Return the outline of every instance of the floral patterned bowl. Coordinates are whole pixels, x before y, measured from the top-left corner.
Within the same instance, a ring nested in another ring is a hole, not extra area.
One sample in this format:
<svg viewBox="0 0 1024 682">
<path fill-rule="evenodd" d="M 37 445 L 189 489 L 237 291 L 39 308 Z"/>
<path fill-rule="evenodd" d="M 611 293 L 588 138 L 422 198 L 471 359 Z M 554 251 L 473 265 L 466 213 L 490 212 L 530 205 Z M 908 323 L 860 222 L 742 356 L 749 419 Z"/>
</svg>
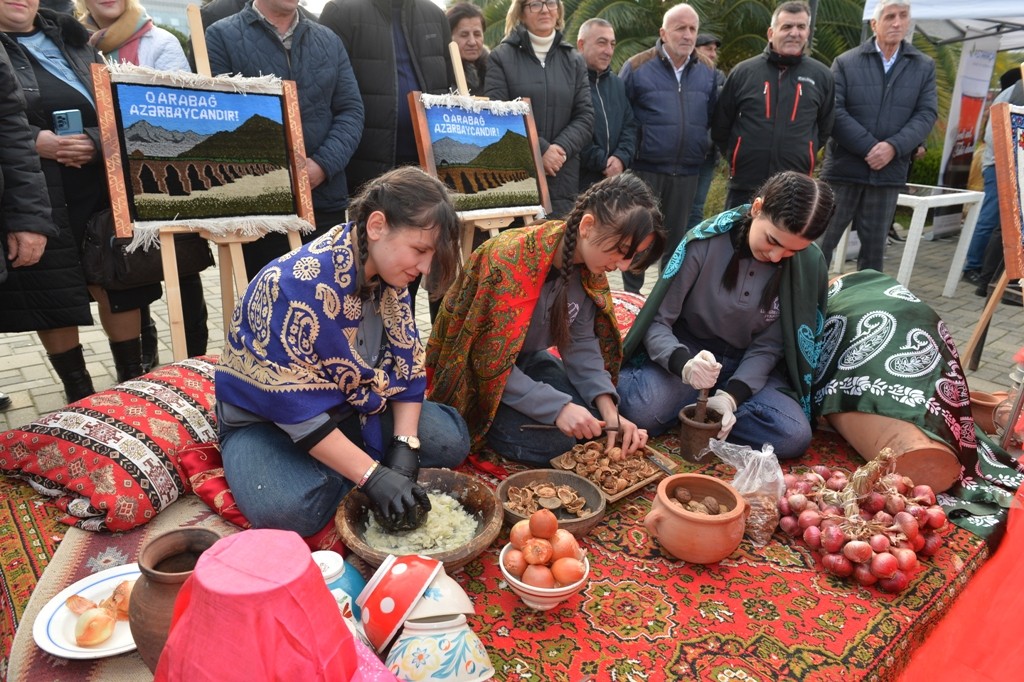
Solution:
<svg viewBox="0 0 1024 682">
<path fill-rule="evenodd" d="M 491 679 L 496 673 L 488 654 L 480 639 L 467 623 L 465 614 L 416 621 L 408 621 L 389 652 L 385 664 L 390 672 L 403 681 L 415 681 L 478 682 Z"/>
</svg>

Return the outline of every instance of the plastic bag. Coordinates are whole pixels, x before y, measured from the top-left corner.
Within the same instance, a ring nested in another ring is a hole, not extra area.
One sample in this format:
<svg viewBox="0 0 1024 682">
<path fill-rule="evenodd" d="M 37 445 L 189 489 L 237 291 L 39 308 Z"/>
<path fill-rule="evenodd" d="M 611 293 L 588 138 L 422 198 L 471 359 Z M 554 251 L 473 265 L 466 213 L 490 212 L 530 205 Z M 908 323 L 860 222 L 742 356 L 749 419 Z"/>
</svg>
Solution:
<svg viewBox="0 0 1024 682">
<path fill-rule="evenodd" d="M 737 472 L 731 484 L 747 501 L 750 511 L 746 521 L 745 533 L 755 547 L 766 546 L 779 524 L 778 501 L 785 492 L 784 475 L 771 444 L 765 444 L 760 452 L 745 445 L 736 445 L 714 439 L 709 442 L 709 448 L 724 462 L 736 468 Z"/>
</svg>

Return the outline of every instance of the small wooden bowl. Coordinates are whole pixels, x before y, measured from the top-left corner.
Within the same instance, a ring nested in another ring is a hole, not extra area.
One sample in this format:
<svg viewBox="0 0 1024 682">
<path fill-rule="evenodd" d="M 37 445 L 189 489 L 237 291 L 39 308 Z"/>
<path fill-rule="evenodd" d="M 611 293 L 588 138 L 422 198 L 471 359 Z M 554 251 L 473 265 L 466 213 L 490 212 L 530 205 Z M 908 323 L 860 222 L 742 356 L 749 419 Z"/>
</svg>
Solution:
<svg viewBox="0 0 1024 682">
<path fill-rule="evenodd" d="M 553 511 L 559 523 L 559 527 L 567 530 L 577 537 L 584 537 L 600 522 L 605 513 L 606 502 L 605 497 L 597 485 L 583 477 L 569 471 L 546 469 L 536 469 L 517 473 L 510 476 L 499 484 L 496 491 L 497 499 L 503 510 L 505 523 L 510 526 L 528 517 L 508 509 L 505 504 L 508 500 L 508 489 L 512 486 L 523 487 L 539 482 L 550 483 L 555 486 L 566 485 L 573 489 L 586 500 L 584 509 L 590 512 L 585 516 L 579 517 L 560 507 Z"/>
<path fill-rule="evenodd" d="M 456 498 L 466 510 L 478 519 L 477 533 L 472 540 L 460 547 L 442 552 L 420 553 L 442 562 L 446 571 L 449 575 L 469 562 L 483 552 L 495 539 L 500 531 L 502 518 L 501 506 L 492 490 L 480 480 L 471 475 L 446 469 L 428 469 L 420 470 L 418 482 L 426 491 L 444 493 Z M 364 539 L 369 509 L 369 501 L 366 495 L 357 489 L 352 489 L 344 498 L 336 514 L 335 523 L 344 545 L 376 569 L 389 554 L 373 548 Z"/>
</svg>

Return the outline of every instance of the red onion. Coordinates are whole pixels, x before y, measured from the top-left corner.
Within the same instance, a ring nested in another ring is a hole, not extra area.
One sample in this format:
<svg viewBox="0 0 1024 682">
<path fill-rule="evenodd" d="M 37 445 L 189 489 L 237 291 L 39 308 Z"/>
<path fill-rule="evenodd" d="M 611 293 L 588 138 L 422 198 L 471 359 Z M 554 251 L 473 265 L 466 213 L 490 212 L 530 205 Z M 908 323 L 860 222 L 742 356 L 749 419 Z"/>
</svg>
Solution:
<svg viewBox="0 0 1024 682">
<path fill-rule="evenodd" d="M 850 576 L 853 571 L 853 564 L 844 556 L 840 554 L 829 553 L 824 555 L 822 559 L 823 566 L 825 570 L 839 577 L 845 578 Z"/>
<path fill-rule="evenodd" d="M 878 533 L 871 536 L 868 542 L 874 552 L 884 552 L 889 550 L 891 544 L 889 538 L 885 535 L 881 533 Z"/>
<path fill-rule="evenodd" d="M 811 470 L 821 476 L 823 480 L 829 479 L 833 474 L 832 470 L 828 466 L 824 465 L 816 465 L 812 467 L 811 466 Z"/>
<path fill-rule="evenodd" d="M 877 491 L 871 491 L 866 495 L 864 499 L 859 502 L 859 505 L 862 510 L 867 510 L 873 514 L 883 510 L 886 500 L 884 495 Z"/>
<path fill-rule="evenodd" d="M 789 515 L 780 517 L 779 524 L 782 530 L 789 535 L 795 536 L 802 532 L 796 517 Z"/>
<path fill-rule="evenodd" d="M 880 579 L 878 585 L 884 591 L 890 593 L 897 593 L 906 589 L 909 584 L 909 576 L 903 572 L 898 570 L 890 578 Z"/>
<path fill-rule="evenodd" d="M 800 513 L 798 519 L 799 527 L 805 529 L 812 526 L 819 526 L 821 519 L 820 513 L 815 510 L 805 510 Z"/>
<path fill-rule="evenodd" d="M 903 511 L 894 514 L 894 521 L 899 531 L 903 533 L 909 541 L 913 541 L 913 538 L 918 536 L 919 532 L 919 525 L 917 519 L 907 512 Z"/>
<path fill-rule="evenodd" d="M 909 549 L 893 548 L 890 552 L 896 558 L 899 570 L 911 574 L 916 570 L 919 564 L 917 555 L 913 550 Z"/>
<path fill-rule="evenodd" d="M 930 506 L 936 504 L 936 497 L 934 491 L 929 485 L 922 484 L 914 486 L 911 492 L 911 496 L 926 505 Z"/>
<path fill-rule="evenodd" d="M 813 526 L 805 528 L 802 537 L 805 543 L 812 549 L 819 549 L 821 546 L 821 538 L 822 536 L 820 528 Z"/>
<path fill-rule="evenodd" d="M 935 533 L 930 532 L 923 534 L 924 545 L 918 551 L 919 555 L 927 557 L 933 556 L 938 551 L 942 544 L 942 537 Z"/>
<path fill-rule="evenodd" d="M 852 575 L 853 579 L 859 584 L 863 586 L 871 586 L 878 582 L 878 578 L 871 571 L 870 566 L 866 564 L 858 564 L 854 566 Z"/>
<path fill-rule="evenodd" d="M 842 551 L 843 555 L 851 561 L 857 563 L 864 563 L 871 560 L 873 552 L 869 544 L 866 542 L 858 540 L 853 540 L 844 545 Z"/>
<path fill-rule="evenodd" d="M 943 509 L 939 505 L 934 505 L 927 508 L 926 513 L 927 523 L 927 527 L 931 529 L 940 529 L 946 525 L 947 517 Z"/>
<path fill-rule="evenodd" d="M 824 551 L 830 553 L 839 553 L 846 541 L 845 535 L 837 522 L 832 522 L 821 527 L 821 546 Z"/>
<path fill-rule="evenodd" d="M 870 566 L 871 572 L 881 579 L 885 579 L 893 577 L 900 568 L 896 557 L 892 554 L 888 552 L 883 552 L 872 555 Z"/>
</svg>

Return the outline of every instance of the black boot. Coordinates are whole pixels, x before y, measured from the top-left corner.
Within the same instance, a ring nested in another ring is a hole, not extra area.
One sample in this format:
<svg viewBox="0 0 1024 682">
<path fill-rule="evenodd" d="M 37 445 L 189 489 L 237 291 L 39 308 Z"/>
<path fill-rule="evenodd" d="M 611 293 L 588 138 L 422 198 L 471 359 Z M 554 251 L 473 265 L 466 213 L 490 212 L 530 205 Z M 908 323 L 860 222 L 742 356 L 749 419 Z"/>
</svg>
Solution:
<svg viewBox="0 0 1024 682">
<path fill-rule="evenodd" d="M 72 403 L 90 395 L 95 392 L 92 381 L 85 364 L 82 345 L 78 345 L 74 348 L 64 352 L 53 355 L 48 355 L 48 359 L 62 381 L 68 403 Z"/>
<path fill-rule="evenodd" d="M 139 377 L 144 373 L 141 363 L 141 343 L 139 338 L 109 343 L 116 369 L 117 379 L 119 383 Z"/>
<path fill-rule="evenodd" d="M 158 334 L 156 326 L 149 313 L 149 306 L 145 306 L 139 310 L 142 318 L 141 331 L 141 364 L 143 373 L 148 372 L 159 364 L 158 345 Z"/>
</svg>

